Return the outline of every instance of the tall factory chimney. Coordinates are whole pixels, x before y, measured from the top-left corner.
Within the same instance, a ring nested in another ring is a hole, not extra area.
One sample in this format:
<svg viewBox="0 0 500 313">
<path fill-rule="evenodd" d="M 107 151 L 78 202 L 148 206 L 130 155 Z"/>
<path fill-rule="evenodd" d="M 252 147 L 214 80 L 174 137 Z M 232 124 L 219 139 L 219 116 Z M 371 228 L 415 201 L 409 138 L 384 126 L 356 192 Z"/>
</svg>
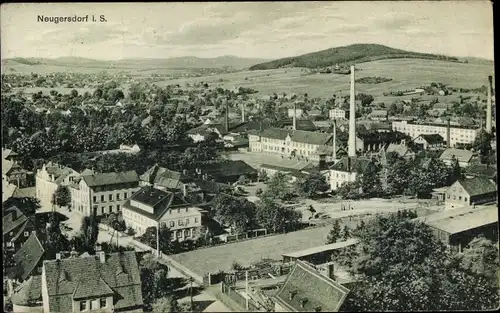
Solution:
<svg viewBox="0 0 500 313">
<path fill-rule="evenodd" d="M 451 133 L 450 118 L 448 118 L 447 124 L 446 135 L 447 139 L 446 137 L 446 142 L 447 148 L 450 148 L 451 146 L 451 141 L 450 143 L 451 137 Z"/>
<path fill-rule="evenodd" d="M 296 124 L 297 106 L 297 101 L 294 102 L 293 113 L 293 130 L 297 130 Z"/>
<path fill-rule="evenodd" d="M 356 131 L 355 100 L 355 67 L 351 65 L 350 70 L 350 79 L 351 77 L 350 86 L 350 107 L 349 128 L 348 151 L 348 157 L 356 157 Z"/>
<path fill-rule="evenodd" d="M 487 106 L 486 111 L 487 109 L 486 116 L 486 131 L 491 134 L 492 128 L 492 75 L 488 76 L 488 80 L 487 99 Z"/>
<path fill-rule="evenodd" d="M 337 158 L 336 155 L 336 119 L 334 119 L 333 122 L 333 155 L 332 153 L 333 162 L 335 162 Z"/>
<path fill-rule="evenodd" d="M 245 103 L 242 103 L 241 114 L 241 119 L 243 120 L 241 120 L 244 124 L 245 120 Z"/>
<path fill-rule="evenodd" d="M 227 133 L 229 130 L 229 108 L 227 99 L 225 99 L 225 129 Z"/>
</svg>

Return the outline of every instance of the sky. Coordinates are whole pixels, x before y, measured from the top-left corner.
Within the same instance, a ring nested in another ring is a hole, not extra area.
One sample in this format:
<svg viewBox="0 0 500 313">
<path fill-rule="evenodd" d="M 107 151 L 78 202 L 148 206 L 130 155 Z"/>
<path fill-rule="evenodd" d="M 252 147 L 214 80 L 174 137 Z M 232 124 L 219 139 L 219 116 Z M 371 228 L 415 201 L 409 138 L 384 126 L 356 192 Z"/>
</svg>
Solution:
<svg viewBox="0 0 500 313">
<path fill-rule="evenodd" d="M 479 57 L 493 60 L 493 20 L 492 5 L 488 0 L 430 2 L 424 1 L 401 2 L 367 1 L 284 2 L 151 3 L 46 3 L 2 4 L 0 11 L 2 58 L 23 57 L 80 57 L 111 60 L 134 58 L 162 58 L 192 56 L 209 58 L 230 55 L 249 58 L 277 59 L 357 43 L 374 43 L 411 51 L 462 57 Z M 54 16 L 95 15 L 97 20 L 103 14 L 108 22 L 66 23 L 46 23 L 36 21 L 39 15 L 50 17 Z"/>
</svg>

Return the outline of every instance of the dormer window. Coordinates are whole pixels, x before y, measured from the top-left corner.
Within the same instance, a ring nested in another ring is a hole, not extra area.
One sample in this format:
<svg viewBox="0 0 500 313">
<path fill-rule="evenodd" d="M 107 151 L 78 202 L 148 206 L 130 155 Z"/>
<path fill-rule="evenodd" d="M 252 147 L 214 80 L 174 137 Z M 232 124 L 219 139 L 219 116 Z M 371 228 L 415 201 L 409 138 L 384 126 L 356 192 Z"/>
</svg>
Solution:
<svg viewBox="0 0 500 313">
<path fill-rule="evenodd" d="M 84 301 L 80 301 L 80 311 L 86 311 L 87 309 L 87 304 L 86 300 L 82 300 Z"/>
<path fill-rule="evenodd" d="M 105 308 L 107 307 L 107 303 L 106 298 L 101 298 L 100 301 L 100 308 Z"/>
</svg>

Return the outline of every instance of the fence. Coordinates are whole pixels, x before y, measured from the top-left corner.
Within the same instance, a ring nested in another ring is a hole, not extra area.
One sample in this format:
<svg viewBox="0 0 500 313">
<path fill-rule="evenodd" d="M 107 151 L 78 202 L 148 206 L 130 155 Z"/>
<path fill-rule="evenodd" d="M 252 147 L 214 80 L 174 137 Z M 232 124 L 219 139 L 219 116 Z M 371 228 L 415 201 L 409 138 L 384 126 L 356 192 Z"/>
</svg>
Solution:
<svg viewBox="0 0 500 313">
<path fill-rule="evenodd" d="M 228 285 L 223 282 L 221 282 L 221 290 L 223 294 L 227 296 L 244 310 L 250 312 L 256 312 L 261 311 L 255 304 L 254 305 L 250 299 L 248 302 L 248 309 L 246 309 L 246 305 L 247 301 L 245 297 L 238 292 L 237 291 L 235 287 Z"/>
</svg>

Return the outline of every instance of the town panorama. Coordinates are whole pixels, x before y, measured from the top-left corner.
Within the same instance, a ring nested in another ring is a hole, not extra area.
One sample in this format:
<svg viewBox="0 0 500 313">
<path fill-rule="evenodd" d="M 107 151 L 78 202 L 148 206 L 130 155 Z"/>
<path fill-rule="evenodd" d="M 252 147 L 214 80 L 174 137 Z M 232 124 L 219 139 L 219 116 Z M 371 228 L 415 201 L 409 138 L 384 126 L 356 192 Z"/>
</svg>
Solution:
<svg viewBox="0 0 500 313">
<path fill-rule="evenodd" d="M 68 313 L 73 312 L 316 312 L 493 310 L 499 307 L 499 262 L 495 78 L 493 58 L 493 13 L 491 1 L 395 2 L 322 2 L 132 3 L 2 4 L 1 9 L 1 62 L 2 200 L 4 312 Z"/>
</svg>

